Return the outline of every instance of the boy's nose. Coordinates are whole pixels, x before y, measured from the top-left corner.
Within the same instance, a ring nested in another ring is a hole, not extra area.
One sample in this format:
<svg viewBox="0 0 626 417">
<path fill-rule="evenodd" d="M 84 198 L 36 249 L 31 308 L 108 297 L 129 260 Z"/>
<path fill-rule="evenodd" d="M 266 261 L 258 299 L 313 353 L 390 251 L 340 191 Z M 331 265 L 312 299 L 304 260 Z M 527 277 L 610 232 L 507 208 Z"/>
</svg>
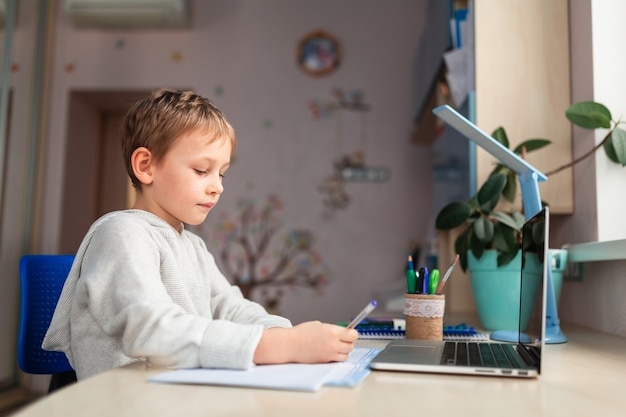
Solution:
<svg viewBox="0 0 626 417">
<path fill-rule="evenodd" d="M 221 177 L 218 176 L 217 179 L 215 179 L 209 182 L 207 186 L 207 193 L 212 194 L 221 194 L 224 190 L 224 188 L 222 182 Z"/>
</svg>

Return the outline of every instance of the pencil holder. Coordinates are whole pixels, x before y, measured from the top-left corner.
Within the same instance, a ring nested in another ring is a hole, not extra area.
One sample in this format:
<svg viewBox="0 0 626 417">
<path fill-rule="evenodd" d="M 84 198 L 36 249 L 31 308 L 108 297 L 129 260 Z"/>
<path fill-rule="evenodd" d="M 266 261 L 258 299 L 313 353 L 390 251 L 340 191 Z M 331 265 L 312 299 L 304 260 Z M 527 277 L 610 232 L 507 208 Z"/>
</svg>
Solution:
<svg viewBox="0 0 626 417">
<path fill-rule="evenodd" d="M 405 298 L 404 313 L 406 324 L 406 339 L 413 339 L 443 340 L 443 320 L 445 305 L 445 295 L 410 294 L 406 293 Z"/>
</svg>

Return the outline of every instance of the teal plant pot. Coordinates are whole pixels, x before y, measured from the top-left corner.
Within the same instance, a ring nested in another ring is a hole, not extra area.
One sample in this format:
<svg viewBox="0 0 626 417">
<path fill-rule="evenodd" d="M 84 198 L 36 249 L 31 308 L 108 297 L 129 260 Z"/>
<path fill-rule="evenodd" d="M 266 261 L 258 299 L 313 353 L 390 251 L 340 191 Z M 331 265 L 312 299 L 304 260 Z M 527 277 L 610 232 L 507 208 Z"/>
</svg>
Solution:
<svg viewBox="0 0 626 417">
<path fill-rule="evenodd" d="M 520 290 L 521 250 L 511 263 L 497 268 L 497 253 L 494 249 L 484 252 L 480 259 L 476 259 L 469 250 L 468 255 L 468 267 L 474 299 L 481 324 L 484 329 L 489 331 L 504 330 L 525 331 L 530 319 L 541 280 L 541 267 L 535 254 L 529 254 L 528 258 L 530 273 L 525 275 L 524 292 L 524 300 L 530 300 L 520 307 L 519 303 L 520 297 Z"/>
</svg>

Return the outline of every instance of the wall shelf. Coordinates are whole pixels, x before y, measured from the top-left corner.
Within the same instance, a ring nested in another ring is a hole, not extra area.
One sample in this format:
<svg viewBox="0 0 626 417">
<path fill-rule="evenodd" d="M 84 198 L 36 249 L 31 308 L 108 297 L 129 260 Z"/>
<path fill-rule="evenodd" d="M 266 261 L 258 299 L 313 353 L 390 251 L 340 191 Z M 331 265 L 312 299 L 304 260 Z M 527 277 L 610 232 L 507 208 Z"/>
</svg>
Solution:
<svg viewBox="0 0 626 417">
<path fill-rule="evenodd" d="M 568 250 L 568 262 L 592 262 L 601 261 L 622 260 L 626 260 L 626 239 L 617 240 L 564 245 L 562 248 Z"/>
</svg>

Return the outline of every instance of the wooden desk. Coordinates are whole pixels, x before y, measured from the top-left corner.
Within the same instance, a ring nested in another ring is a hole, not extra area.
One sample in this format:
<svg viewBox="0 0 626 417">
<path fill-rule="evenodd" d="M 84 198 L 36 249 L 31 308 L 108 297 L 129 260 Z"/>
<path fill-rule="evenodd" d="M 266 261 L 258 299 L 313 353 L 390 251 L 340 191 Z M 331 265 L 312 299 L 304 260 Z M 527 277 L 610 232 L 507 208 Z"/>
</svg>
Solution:
<svg viewBox="0 0 626 417">
<path fill-rule="evenodd" d="M 315 393 L 292 392 L 224 387 L 156 384 L 146 382 L 149 377 L 163 371 L 137 364 L 110 371 L 63 389 L 32 404 L 17 413 L 14 417 L 45 416 L 55 417 L 121 416 L 182 416 L 186 417 L 223 415 L 234 416 L 297 416 L 386 417 L 407 415 L 418 416 L 488 416 L 544 416 L 557 417 L 592 416 L 613 417 L 626 416 L 626 339 L 579 329 L 565 328 L 569 343 L 561 345 L 547 345 L 542 375 L 537 380 L 525 380 L 476 376 L 453 376 L 373 371 L 362 384 L 354 388 L 326 387 Z"/>
</svg>

